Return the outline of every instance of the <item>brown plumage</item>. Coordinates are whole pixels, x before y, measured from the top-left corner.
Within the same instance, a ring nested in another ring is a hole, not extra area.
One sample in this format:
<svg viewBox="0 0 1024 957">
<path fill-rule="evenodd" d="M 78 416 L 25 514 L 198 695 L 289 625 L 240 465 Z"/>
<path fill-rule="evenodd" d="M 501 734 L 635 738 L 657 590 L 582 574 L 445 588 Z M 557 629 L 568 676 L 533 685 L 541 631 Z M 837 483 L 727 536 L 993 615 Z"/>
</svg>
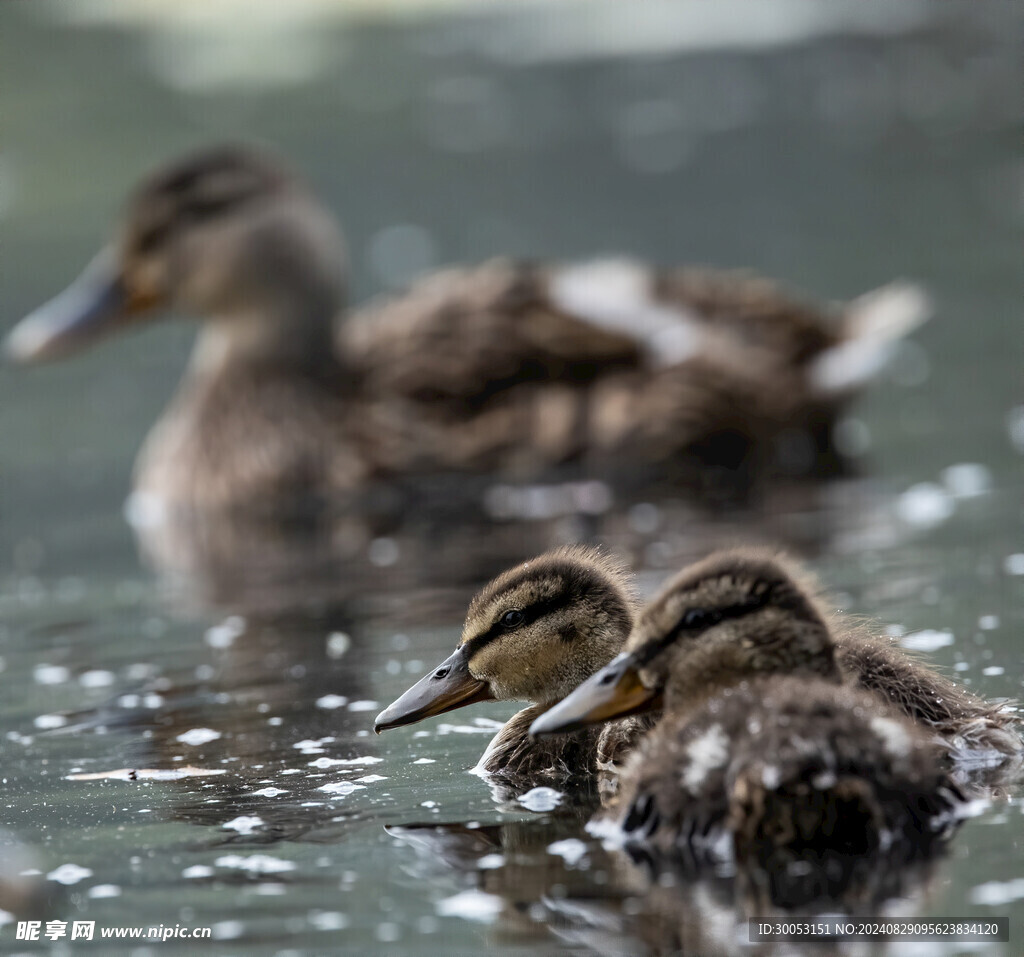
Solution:
<svg viewBox="0 0 1024 957">
<path fill-rule="evenodd" d="M 721 552 L 677 574 L 638 618 L 622 655 L 534 724 L 534 733 L 548 733 L 622 713 L 620 701 L 663 700 L 664 717 L 637 747 L 624 769 L 614 827 L 624 839 L 669 854 L 707 854 L 726 846 L 736 854 L 762 859 L 816 850 L 853 855 L 896 848 L 908 857 L 932 848 L 954 819 L 961 796 L 942 761 L 942 751 L 930 734 L 874 694 L 843 682 L 832 635 L 816 601 L 785 562 L 760 552 Z"/>
<path fill-rule="evenodd" d="M 936 737 L 954 762 L 969 768 L 976 763 L 989 766 L 1024 755 L 1019 719 L 1011 706 L 990 703 L 958 685 L 926 663 L 908 654 L 893 640 L 872 634 L 865 626 L 845 616 L 833 613 L 815 580 L 795 564 L 775 556 L 769 561 L 786 569 L 787 590 L 792 590 L 791 601 L 806 608 L 806 616 L 812 616 L 827 627 L 832 647 L 830 651 L 845 682 L 875 694 Z M 723 559 L 716 555 L 709 566 L 699 562 L 675 578 L 679 595 L 666 603 L 670 610 L 674 601 L 685 600 L 682 586 L 687 575 L 695 579 L 704 575 L 706 567 L 717 568 Z M 756 553 L 737 552 L 737 561 L 749 563 L 759 560 Z"/>
<path fill-rule="evenodd" d="M 955 763 L 969 769 L 974 765 L 991 766 L 1010 760 L 1020 760 L 1024 753 L 1024 741 L 1021 737 L 1019 717 L 1010 705 L 991 703 L 979 697 L 900 649 L 894 640 L 866 634 L 862 629 L 851 627 L 836 632 L 836 652 L 841 669 L 861 687 L 881 695 L 897 709 L 936 735 L 946 748 Z"/>
<path fill-rule="evenodd" d="M 68 291 L 24 320 L 7 339 L 7 353 L 22 362 L 71 353 L 111 329 L 135 325 L 169 308 L 204 319 L 192 359 L 177 396 L 149 438 L 136 466 L 135 487 L 174 504 L 208 507 L 277 503 L 297 494 L 350 492 L 383 477 L 429 472 L 497 470 L 520 476 L 578 460 L 613 470 L 622 461 L 708 486 L 706 466 L 716 466 L 741 482 L 776 467 L 820 473 L 834 463 L 828 436 L 836 413 L 881 364 L 896 340 L 924 318 L 926 305 L 918 290 L 896 285 L 837 309 L 811 308 L 761 278 L 702 270 L 654 270 L 629 261 L 553 267 L 496 260 L 477 267 L 442 271 L 351 316 L 334 328 L 345 299 L 344 248 L 332 218 L 304 186 L 275 160 L 247 148 L 223 148 L 184 157 L 153 173 L 133 192 L 113 243 Z"/>
<path fill-rule="evenodd" d="M 631 628 L 635 604 L 630 577 L 622 564 L 604 552 L 582 546 L 566 546 L 513 567 L 485 586 L 471 601 L 457 652 L 377 717 L 377 730 L 403 725 L 485 697 L 498 700 L 526 700 L 534 703 L 511 718 L 497 734 L 477 766 L 482 771 L 522 783 L 592 781 L 597 774 L 608 775 L 628 743 L 650 726 L 644 720 L 625 720 L 608 729 L 593 729 L 542 742 L 531 739 L 527 733 L 532 721 L 614 657 Z"/>
</svg>

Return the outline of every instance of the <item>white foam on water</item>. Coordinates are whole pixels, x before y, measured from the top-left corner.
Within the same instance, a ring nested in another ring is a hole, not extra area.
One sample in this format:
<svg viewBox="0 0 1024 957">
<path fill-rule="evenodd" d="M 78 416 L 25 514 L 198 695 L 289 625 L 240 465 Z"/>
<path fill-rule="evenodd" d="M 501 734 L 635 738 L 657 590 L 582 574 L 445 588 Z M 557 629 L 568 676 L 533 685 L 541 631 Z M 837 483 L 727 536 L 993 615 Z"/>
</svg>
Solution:
<svg viewBox="0 0 1024 957">
<path fill-rule="evenodd" d="M 490 923 L 501 913 L 503 906 L 502 898 L 479 890 L 471 889 L 438 901 L 436 907 L 437 913 L 442 916 L 451 916 L 469 920 Z"/>
</svg>

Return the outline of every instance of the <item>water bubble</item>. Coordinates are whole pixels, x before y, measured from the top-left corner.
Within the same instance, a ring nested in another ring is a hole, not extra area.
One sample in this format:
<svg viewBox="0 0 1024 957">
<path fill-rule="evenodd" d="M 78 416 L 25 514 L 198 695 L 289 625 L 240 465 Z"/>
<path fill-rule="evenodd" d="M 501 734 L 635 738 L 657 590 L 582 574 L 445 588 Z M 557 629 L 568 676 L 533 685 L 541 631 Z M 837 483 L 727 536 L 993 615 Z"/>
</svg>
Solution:
<svg viewBox="0 0 1024 957">
<path fill-rule="evenodd" d="M 328 710 L 333 710 L 344 706 L 348 701 L 347 697 L 334 694 L 328 694 L 317 699 L 315 703 L 317 707 Z"/>
<path fill-rule="evenodd" d="M 978 885 L 971 889 L 969 896 L 971 903 L 982 906 L 1001 907 L 1024 898 L 1024 876 L 1003 882 L 993 881 Z"/>
<path fill-rule="evenodd" d="M 909 650 L 926 651 L 932 651 L 953 644 L 955 639 L 953 633 L 949 631 L 931 630 L 921 630 L 904 636 L 900 641 L 901 646 Z"/>
<path fill-rule="evenodd" d="M 223 733 L 207 728 L 195 728 L 178 735 L 175 740 L 191 746 L 200 746 L 220 738 Z"/>
<path fill-rule="evenodd" d="M 872 438 L 869 426 L 862 420 L 849 415 L 837 422 L 832 432 L 832 441 L 836 449 L 840 454 L 851 458 L 855 458 L 863 455 L 870 449 Z"/>
<path fill-rule="evenodd" d="M 491 923 L 501 912 L 503 908 L 502 898 L 479 890 L 471 889 L 442 900 L 437 903 L 437 912 L 442 916 L 452 916 L 464 919 Z"/>
<path fill-rule="evenodd" d="M 587 846 L 582 840 L 572 838 L 551 843 L 547 848 L 548 853 L 561 857 L 568 865 L 573 866 L 577 864 L 584 856 L 587 852 Z"/>
<path fill-rule="evenodd" d="M 66 863 L 47 874 L 47 879 L 51 880 L 66 886 L 75 884 L 88 877 L 92 876 L 93 871 L 88 868 L 77 865 L 73 863 Z"/>
<path fill-rule="evenodd" d="M 69 669 L 63 666 L 46 664 L 39 664 L 33 670 L 33 678 L 37 684 L 46 685 L 51 685 L 60 684 L 68 681 L 71 677 L 71 673 Z"/>
<path fill-rule="evenodd" d="M 1019 405 L 1010 410 L 1007 414 L 1006 421 L 1007 429 L 1011 444 L 1019 452 L 1024 453 L 1024 405 Z"/>
<path fill-rule="evenodd" d="M 333 931 L 342 930 L 348 927 L 350 923 L 348 916 L 339 912 L 332 912 L 310 911 L 307 917 L 310 924 L 317 929 L 327 931 Z"/>
<path fill-rule="evenodd" d="M 245 619 L 240 616 L 232 615 L 219 624 L 208 629 L 204 636 L 205 642 L 214 649 L 224 649 L 231 646 L 236 638 L 244 634 L 246 626 Z"/>
<path fill-rule="evenodd" d="M 378 940 L 385 943 L 392 943 L 397 941 L 402 937 L 401 927 L 397 923 L 391 922 L 386 922 L 378 925 L 375 930 L 375 935 Z"/>
<path fill-rule="evenodd" d="M 342 657 L 348 651 L 351 646 L 351 638 L 347 633 L 341 632 L 333 632 L 327 637 L 326 648 L 328 657 L 335 659 Z"/>
<path fill-rule="evenodd" d="M 242 835 L 251 835 L 257 828 L 261 827 L 266 823 L 259 816 L 249 815 L 242 815 L 226 822 L 222 825 L 224 829 L 235 831 Z"/>
<path fill-rule="evenodd" d="M 518 802 L 530 811 L 539 812 L 546 812 L 551 811 L 558 807 L 565 798 L 564 794 L 552 788 L 544 786 L 539 786 L 518 797 Z"/>
<path fill-rule="evenodd" d="M 1024 553 L 1016 553 L 1008 555 L 1004 561 L 1004 569 L 1007 574 L 1016 576 L 1020 575 L 1024 575 Z"/>
<path fill-rule="evenodd" d="M 952 497 L 947 490 L 935 483 L 923 482 L 914 485 L 901 494 L 896 507 L 899 516 L 906 524 L 921 528 L 935 527 L 947 521 L 955 511 L 955 505 Z"/>
<path fill-rule="evenodd" d="M 364 785 L 359 784 L 349 781 L 341 781 L 322 786 L 317 790 L 339 797 L 344 797 L 358 790 L 366 789 Z"/>
<path fill-rule="evenodd" d="M 942 473 L 942 479 L 946 488 L 954 498 L 969 498 L 983 495 L 989 492 L 992 486 L 992 478 L 990 470 L 984 465 L 976 463 L 962 463 L 946 467 Z"/>
<path fill-rule="evenodd" d="M 383 537 L 374 540 L 369 544 L 368 557 L 371 563 L 378 567 L 387 567 L 395 564 L 399 557 L 399 546 L 394 539 Z"/>
<path fill-rule="evenodd" d="M 215 923 L 211 925 L 212 938 L 218 940 L 225 940 L 236 939 L 242 936 L 245 930 L 245 926 L 244 922 L 237 920 L 228 920 Z"/>
</svg>

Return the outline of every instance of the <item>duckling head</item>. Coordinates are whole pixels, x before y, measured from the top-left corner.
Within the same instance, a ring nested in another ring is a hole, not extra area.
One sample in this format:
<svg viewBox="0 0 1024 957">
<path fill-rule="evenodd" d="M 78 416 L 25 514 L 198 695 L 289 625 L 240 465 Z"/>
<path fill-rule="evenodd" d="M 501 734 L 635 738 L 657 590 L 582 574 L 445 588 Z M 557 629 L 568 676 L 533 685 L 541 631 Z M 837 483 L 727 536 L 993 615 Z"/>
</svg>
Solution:
<svg viewBox="0 0 1024 957">
<path fill-rule="evenodd" d="M 545 705 L 559 700 L 613 658 L 621 648 L 632 624 L 635 600 L 628 572 L 618 560 L 592 547 L 572 546 L 553 550 L 503 573 L 483 588 L 470 603 L 459 646 L 454 653 L 386 709 L 375 719 L 376 732 L 416 722 L 479 700 L 526 700 Z"/>
<path fill-rule="evenodd" d="M 695 707 L 717 692 L 742 681 L 769 674 L 811 674 L 839 681 L 833 641 L 815 591 L 784 558 L 759 551 L 721 551 L 677 574 L 641 613 L 620 655 L 534 723 L 530 730 L 532 735 L 569 731 L 607 719 L 662 708 L 674 713 Z"/>
<path fill-rule="evenodd" d="M 76 351 L 102 335 L 173 308 L 210 321 L 240 341 L 270 339 L 286 348 L 291 334 L 322 327 L 319 340 L 329 336 L 329 325 L 343 297 L 345 253 L 334 221 L 292 174 L 270 157 L 247 147 L 223 147 L 192 154 L 154 172 L 137 187 L 127 203 L 115 238 L 65 291 L 21 321 L 4 342 L 7 355 L 18 362 L 44 361 Z"/>
</svg>

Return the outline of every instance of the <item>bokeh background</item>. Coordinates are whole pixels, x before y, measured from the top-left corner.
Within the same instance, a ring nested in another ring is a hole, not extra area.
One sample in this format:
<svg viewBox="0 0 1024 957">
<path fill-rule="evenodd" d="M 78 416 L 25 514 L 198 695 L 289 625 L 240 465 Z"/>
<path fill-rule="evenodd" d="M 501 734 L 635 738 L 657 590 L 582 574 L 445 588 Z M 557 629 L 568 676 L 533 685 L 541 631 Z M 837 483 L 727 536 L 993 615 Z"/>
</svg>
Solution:
<svg viewBox="0 0 1024 957">
<path fill-rule="evenodd" d="M 126 191 L 144 170 L 188 148 L 227 139 L 270 144 L 298 167 L 344 223 L 355 302 L 392 290 L 433 266 L 503 254 L 571 259 L 622 252 L 663 263 L 696 262 L 756 268 L 823 299 L 846 298 L 903 275 L 926 284 L 937 313 L 852 413 L 843 434 L 873 480 L 873 505 L 813 561 L 847 609 L 879 619 L 988 696 L 1020 697 L 1024 580 L 1021 462 L 1024 445 L 1021 330 L 1024 163 L 1020 154 L 1024 21 L 1013 4 L 786 0 L 474 3 L 187 0 L 9 0 L 0 7 L 0 249 L 0 329 L 60 289 L 104 242 Z M 637 937 L 581 932 L 559 900 L 603 900 L 621 920 L 644 909 L 616 891 L 615 864 L 562 852 L 524 807 L 499 808 L 484 783 L 465 774 L 508 709 L 490 705 L 461 720 L 369 742 L 371 716 L 454 644 L 461 608 L 422 620 L 246 617 L 244 609 L 180 609 L 167 602 L 121 515 L 134 454 L 176 385 L 193 335 L 189 323 L 166 322 L 51 367 L 0 370 L 0 718 L 4 816 L 41 873 L 36 880 L 61 913 L 104 923 L 216 925 L 210 953 L 479 953 L 647 952 Z M 1024 931 L 1020 864 L 1024 826 L 1019 790 L 968 823 L 926 888 L 908 896 L 909 913 L 1015 917 L 1014 954 Z M 425 853 L 381 828 L 429 820 L 504 826 L 527 866 L 478 866 L 483 844 Z M 67 775 L 175 762 L 228 768 L 214 783 L 69 781 Z M 669 571 L 649 545 L 631 556 L 652 584 Z M 0 950 L 17 950 L 12 927 L 0 913 Z M 657 504 L 632 520 L 657 536 Z M 199 728 L 219 734 L 203 747 L 179 737 Z M 147 952 L 194 952 L 171 941 Z M 322 792 L 344 772 L 352 788 Z"/>
</svg>

